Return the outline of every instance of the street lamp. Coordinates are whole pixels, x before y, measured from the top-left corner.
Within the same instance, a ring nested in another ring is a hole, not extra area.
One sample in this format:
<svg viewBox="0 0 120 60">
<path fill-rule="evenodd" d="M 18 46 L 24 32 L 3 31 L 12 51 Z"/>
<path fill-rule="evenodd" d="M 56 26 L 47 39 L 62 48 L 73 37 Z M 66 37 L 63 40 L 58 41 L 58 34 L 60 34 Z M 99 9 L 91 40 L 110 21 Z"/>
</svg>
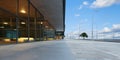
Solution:
<svg viewBox="0 0 120 60">
<path fill-rule="evenodd" d="M 94 19 L 94 15 L 93 14 L 92 21 L 92 31 L 91 36 L 92 34 L 91 38 L 93 39 L 93 33 L 94 35 L 93 26 L 94 28 L 93 23 Z"/>
<path fill-rule="evenodd" d="M 91 37 L 93 41 L 94 38 L 94 23 L 95 13 L 99 11 L 98 10 L 94 10 L 93 9 L 94 13 L 92 17 L 92 31 L 91 35 L 93 35 Z"/>
</svg>

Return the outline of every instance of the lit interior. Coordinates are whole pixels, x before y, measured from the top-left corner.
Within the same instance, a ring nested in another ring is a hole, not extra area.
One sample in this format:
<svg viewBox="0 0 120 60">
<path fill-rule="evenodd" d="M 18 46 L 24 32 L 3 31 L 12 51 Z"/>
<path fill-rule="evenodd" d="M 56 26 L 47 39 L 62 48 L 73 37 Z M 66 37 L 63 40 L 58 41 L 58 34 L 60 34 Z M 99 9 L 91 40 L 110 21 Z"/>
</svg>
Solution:
<svg viewBox="0 0 120 60">
<path fill-rule="evenodd" d="M 25 14 L 26 12 L 23 8 L 20 12 Z"/>
<path fill-rule="evenodd" d="M 9 23 L 7 22 L 3 22 L 3 24 L 7 25 Z"/>
</svg>

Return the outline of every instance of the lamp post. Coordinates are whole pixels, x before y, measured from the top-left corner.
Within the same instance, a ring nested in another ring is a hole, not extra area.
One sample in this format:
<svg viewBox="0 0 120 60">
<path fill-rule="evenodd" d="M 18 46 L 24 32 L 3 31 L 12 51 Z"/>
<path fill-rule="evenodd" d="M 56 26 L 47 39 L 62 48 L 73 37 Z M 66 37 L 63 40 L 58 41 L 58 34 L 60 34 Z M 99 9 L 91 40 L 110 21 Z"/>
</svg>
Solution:
<svg viewBox="0 0 120 60">
<path fill-rule="evenodd" d="M 91 38 L 93 41 L 94 37 L 94 25 L 95 13 L 99 11 L 97 10 L 93 10 L 94 12 L 92 18 L 92 23 L 91 21 L 92 25 L 92 31 L 91 36 L 92 34 Z"/>
<path fill-rule="evenodd" d="M 91 38 L 93 41 L 93 33 L 94 35 L 93 27 L 94 27 L 93 23 L 94 19 L 94 14 L 92 17 L 92 31 L 91 36 L 92 34 Z"/>
</svg>

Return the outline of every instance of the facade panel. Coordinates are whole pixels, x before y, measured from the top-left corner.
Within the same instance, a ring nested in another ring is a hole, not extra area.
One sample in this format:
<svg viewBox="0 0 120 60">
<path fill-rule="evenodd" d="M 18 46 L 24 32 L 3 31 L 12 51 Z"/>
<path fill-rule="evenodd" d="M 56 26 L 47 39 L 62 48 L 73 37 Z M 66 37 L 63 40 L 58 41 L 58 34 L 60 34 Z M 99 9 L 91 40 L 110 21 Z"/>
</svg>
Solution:
<svg viewBox="0 0 120 60">
<path fill-rule="evenodd" d="M 4 42 L 15 43 L 22 42 L 35 41 L 39 41 L 55 39 L 56 35 L 56 29 L 50 24 L 48 20 L 45 20 L 45 19 L 42 13 L 40 13 L 40 11 L 28 0 L 1 0 L 0 3 L 0 42 Z"/>
</svg>

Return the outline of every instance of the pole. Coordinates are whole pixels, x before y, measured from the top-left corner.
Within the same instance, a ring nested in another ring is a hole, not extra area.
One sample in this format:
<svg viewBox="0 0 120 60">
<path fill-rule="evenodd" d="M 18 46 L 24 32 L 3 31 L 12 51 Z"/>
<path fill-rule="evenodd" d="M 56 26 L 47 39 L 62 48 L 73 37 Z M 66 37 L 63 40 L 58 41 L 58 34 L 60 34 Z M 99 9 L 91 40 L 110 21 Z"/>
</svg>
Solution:
<svg viewBox="0 0 120 60">
<path fill-rule="evenodd" d="M 37 20 L 36 22 L 37 18 L 37 12 L 35 8 L 35 17 L 34 21 L 35 27 L 35 40 L 37 40 L 37 25 L 36 27 L 37 24 Z"/>
<path fill-rule="evenodd" d="M 16 43 L 18 43 L 19 31 L 19 18 L 18 17 L 19 13 L 18 15 L 19 11 L 19 0 L 17 0 L 16 3 L 16 16 L 17 14 L 16 21 Z"/>
<path fill-rule="evenodd" d="M 91 33 L 92 37 L 91 37 L 93 41 L 93 24 L 94 16 L 93 14 L 92 21 L 92 35 Z"/>
<path fill-rule="evenodd" d="M 30 0 L 28 0 L 28 21 L 27 19 L 28 25 L 28 42 L 30 38 Z"/>
</svg>

